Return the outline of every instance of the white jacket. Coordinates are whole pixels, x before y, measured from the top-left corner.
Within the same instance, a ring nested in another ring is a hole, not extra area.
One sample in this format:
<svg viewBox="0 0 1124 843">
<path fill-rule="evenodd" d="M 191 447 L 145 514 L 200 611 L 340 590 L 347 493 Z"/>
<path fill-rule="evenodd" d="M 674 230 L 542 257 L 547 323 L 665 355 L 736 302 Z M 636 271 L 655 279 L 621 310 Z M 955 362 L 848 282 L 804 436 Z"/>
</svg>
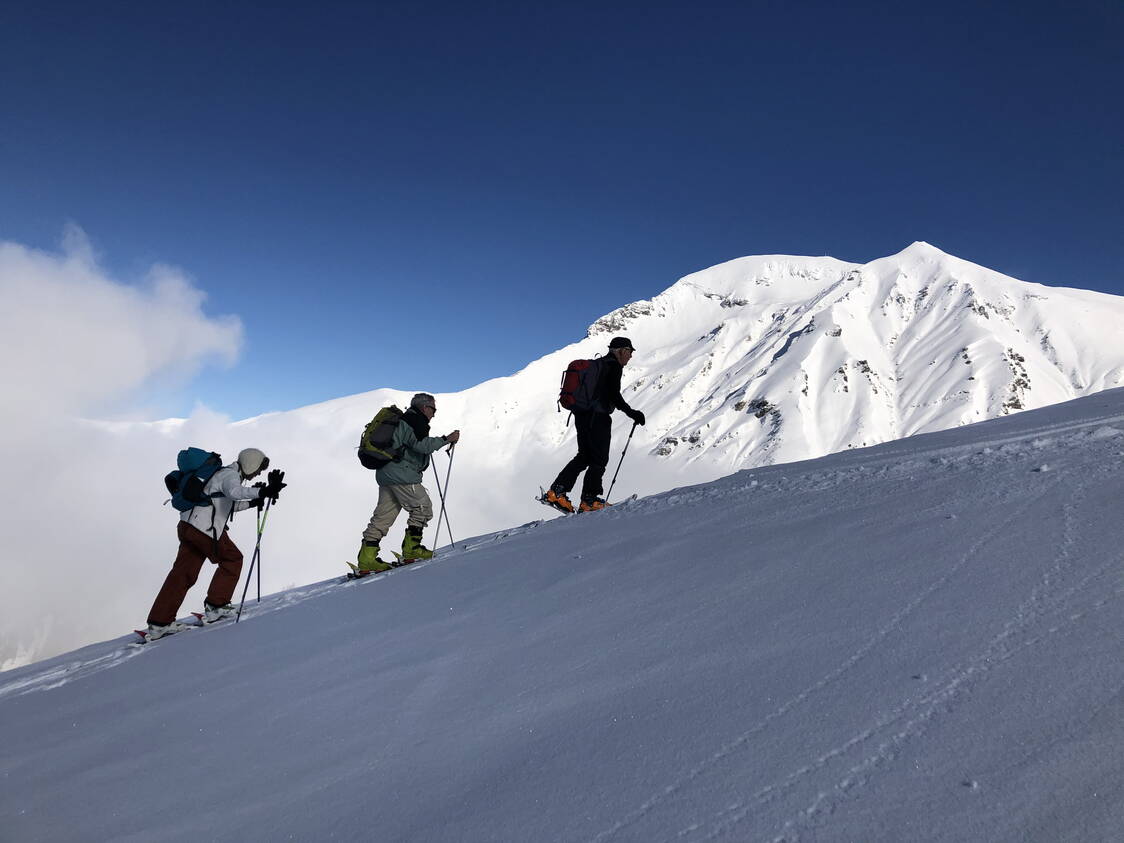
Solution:
<svg viewBox="0 0 1124 843">
<path fill-rule="evenodd" d="M 181 521 L 185 521 L 215 539 L 220 538 L 229 521 L 232 511 L 239 511 L 249 508 L 260 496 L 262 489 L 244 486 L 237 462 L 218 470 L 208 481 L 204 487 L 204 492 L 208 494 L 216 493 L 220 495 L 212 499 L 213 506 L 198 506 L 180 514 Z"/>
</svg>

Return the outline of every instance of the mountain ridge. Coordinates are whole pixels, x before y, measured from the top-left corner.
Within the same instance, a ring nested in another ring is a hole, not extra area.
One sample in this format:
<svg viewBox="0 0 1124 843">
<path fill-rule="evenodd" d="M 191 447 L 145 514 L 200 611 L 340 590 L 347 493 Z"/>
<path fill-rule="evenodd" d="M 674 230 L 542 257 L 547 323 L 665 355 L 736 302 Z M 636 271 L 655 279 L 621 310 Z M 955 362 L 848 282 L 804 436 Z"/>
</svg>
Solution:
<svg viewBox="0 0 1124 843">
<path fill-rule="evenodd" d="M 586 338 L 630 330 L 647 339 L 660 329 L 651 325 L 686 309 L 711 310 L 711 326 L 697 324 L 697 343 L 715 346 L 733 322 L 753 346 L 731 373 L 732 345 L 702 352 L 722 358 L 717 370 L 730 372 L 725 379 L 710 378 L 710 389 L 691 388 L 689 400 L 715 406 L 724 404 L 767 420 L 768 429 L 737 449 L 731 464 L 758 464 L 796 459 L 989 418 L 1030 407 L 1043 406 L 1120 383 L 1124 357 L 1114 351 L 1123 335 L 1117 326 L 1124 311 L 1121 297 L 1025 283 L 946 253 L 922 240 L 896 254 L 860 265 L 823 257 L 759 256 L 736 259 L 687 276 L 653 299 L 629 304 L 592 323 Z M 674 456 L 685 439 L 698 450 L 745 434 L 734 425 L 718 423 L 714 413 L 694 412 L 672 424 L 654 452 L 662 456 Z M 861 416 L 853 428 L 831 431 L 832 419 Z M 1086 317 L 1095 308 L 1105 312 L 1092 333 Z M 639 378 L 630 382 L 634 392 L 641 392 L 645 384 Z M 949 371 L 949 362 L 960 359 L 966 368 Z M 696 372 L 702 382 L 715 366 Z M 949 412 L 949 403 L 963 404 L 961 412 Z M 939 365 L 940 378 L 924 369 Z M 639 367 L 648 364 L 641 350 Z"/>
</svg>

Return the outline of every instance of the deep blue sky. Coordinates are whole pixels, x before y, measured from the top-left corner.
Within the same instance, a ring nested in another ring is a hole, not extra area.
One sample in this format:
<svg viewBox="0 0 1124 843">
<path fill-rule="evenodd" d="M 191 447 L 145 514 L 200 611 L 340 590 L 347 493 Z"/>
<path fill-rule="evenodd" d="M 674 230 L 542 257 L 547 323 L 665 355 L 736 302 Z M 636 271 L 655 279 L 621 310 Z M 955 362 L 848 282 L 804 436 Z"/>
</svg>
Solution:
<svg viewBox="0 0 1124 843">
<path fill-rule="evenodd" d="M 316 3 L 58 4 L 7 0 L 0 28 L 0 239 L 54 249 L 68 220 L 85 228 L 116 278 L 135 279 L 154 260 L 181 266 L 209 293 L 208 313 L 238 313 L 247 328 L 247 348 L 235 369 L 207 371 L 184 392 L 160 396 L 166 413 L 187 413 L 195 399 L 241 418 L 383 386 L 451 391 L 500 375 L 581 336 L 591 320 L 620 305 L 656 294 L 682 275 L 738 256 L 763 253 L 824 254 L 861 262 L 894 253 L 918 239 L 1025 280 L 1123 293 L 1124 3 L 900 3 L 679 3 Z"/>
</svg>

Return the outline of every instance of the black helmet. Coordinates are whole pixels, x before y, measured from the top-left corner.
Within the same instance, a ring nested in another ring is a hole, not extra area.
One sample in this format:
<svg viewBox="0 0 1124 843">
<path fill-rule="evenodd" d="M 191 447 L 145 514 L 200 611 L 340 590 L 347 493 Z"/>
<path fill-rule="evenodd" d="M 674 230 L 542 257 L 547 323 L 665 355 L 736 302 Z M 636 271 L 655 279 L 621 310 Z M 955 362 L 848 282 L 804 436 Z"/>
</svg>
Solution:
<svg viewBox="0 0 1124 843">
<path fill-rule="evenodd" d="M 621 348 L 626 348 L 634 352 L 635 350 L 630 341 L 627 337 L 619 336 L 614 338 L 610 341 L 609 348 L 611 350 Z"/>
</svg>

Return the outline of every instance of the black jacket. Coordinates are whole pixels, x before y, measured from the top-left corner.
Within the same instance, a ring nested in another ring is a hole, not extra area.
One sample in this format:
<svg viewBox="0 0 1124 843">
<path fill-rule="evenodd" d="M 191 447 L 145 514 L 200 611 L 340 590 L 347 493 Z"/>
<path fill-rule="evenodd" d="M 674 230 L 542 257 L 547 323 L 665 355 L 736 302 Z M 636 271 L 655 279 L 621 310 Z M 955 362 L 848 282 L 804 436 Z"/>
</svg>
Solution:
<svg viewBox="0 0 1124 843">
<path fill-rule="evenodd" d="M 623 368 L 611 353 L 599 358 L 600 374 L 596 391 L 595 412 L 599 412 L 611 414 L 616 408 L 630 416 L 635 412 L 621 396 L 621 384 L 623 372 Z"/>
</svg>

